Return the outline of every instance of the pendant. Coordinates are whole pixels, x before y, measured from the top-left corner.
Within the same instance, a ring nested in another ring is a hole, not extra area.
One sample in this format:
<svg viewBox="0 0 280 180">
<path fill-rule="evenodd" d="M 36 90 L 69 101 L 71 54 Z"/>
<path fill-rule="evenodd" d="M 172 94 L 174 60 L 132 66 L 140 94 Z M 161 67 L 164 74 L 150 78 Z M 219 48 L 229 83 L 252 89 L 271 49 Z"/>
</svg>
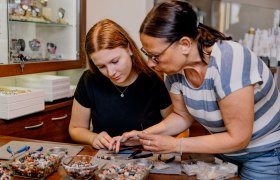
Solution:
<svg viewBox="0 0 280 180">
<path fill-rule="evenodd" d="M 119 96 L 124 97 L 124 94 L 123 93 Z"/>
</svg>

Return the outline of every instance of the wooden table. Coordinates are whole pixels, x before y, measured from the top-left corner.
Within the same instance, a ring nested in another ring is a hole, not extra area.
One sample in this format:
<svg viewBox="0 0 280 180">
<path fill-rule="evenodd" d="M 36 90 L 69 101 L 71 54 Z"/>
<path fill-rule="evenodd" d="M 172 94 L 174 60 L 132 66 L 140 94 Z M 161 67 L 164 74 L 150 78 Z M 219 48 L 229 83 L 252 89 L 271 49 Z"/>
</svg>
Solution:
<svg viewBox="0 0 280 180">
<path fill-rule="evenodd" d="M 195 176 L 187 176 L 186 174 L 178 175 L 155 174 L 150 174 L 148 178 L 150 180 L 192 180 L 196 179 Z M 9 142 L 10 141 L 23 141 L 38 142 L 42 143 L 46 142 L 50 143 L 50 142 L 48 141 L 35 140 L 8 136 L 1 136 L 0 134 L 0 146 L 1 146 Z M 62 166 L 60 166 L 57 172 L 54 173 L 47 177 L 47 179 L 53 180 L 57 180 L 61 179 L 65 180 L 70 178 L 66 175 L 66 174 Z M 97 150 L 88 145 L 84 145 L 83 144 L 84 148 L 79 154 L 86 155 L 90 155 L 94 156 L 97 152 Z M 209 157 L 209 155 L 193 154 L 191 154 L 192 158 L 205 157 Z M 13 179 L 20 180 L 18 179 L 26 180 L 26 178 L 23 178 L 13 177 Z M 235 178 L 230 178 L 233 180 L 238 180 L 241 178 L 237 177 Z M 183 160 L 184 158 L 185 157 L 189 157 L 189 153 L 188 155 L 183 156 Z M 82 145 L 80 144 L 69 144 L 72 145 Z M 56 143 L 55 142 L 51 142 L 52 143 Z M 60 144 L 62 143 L 57 143 Z"/>
</svg>

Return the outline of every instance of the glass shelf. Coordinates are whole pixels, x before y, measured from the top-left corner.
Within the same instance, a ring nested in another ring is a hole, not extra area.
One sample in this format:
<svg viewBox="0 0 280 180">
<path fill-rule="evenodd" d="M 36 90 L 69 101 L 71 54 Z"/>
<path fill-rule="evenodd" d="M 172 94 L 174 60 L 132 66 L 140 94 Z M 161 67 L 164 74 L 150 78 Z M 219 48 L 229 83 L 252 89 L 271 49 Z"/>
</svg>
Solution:
<svg viewBox="0 0 280 180">
<path fill-rule="evenodd" d="M 60 26 L 64 27 L 71 26 L 73 25 L 67 24 L 58 23 L 52 22 L 44 22 L 36 21 L 22 20 L 9 19 L 10 22 L 26 23 L 32 23 L 40 25 L 44 25 L 55 26 Z"/>
</svg>

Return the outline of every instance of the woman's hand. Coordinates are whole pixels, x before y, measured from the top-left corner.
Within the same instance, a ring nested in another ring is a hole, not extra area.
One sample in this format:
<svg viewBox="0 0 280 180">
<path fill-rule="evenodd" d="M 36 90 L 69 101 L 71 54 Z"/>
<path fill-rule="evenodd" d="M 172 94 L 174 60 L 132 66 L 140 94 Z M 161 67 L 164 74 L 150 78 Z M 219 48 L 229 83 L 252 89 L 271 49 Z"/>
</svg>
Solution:
<svg viewBox="0 0 280 180">
<path fill-rule="evenodd" d="M 142 133 L 141 133 L 138 135 L 140 139 L 139 140 L 141 143 L 144 149 L 154 152 L 163 153 L 171 153 L 176 152 L 180 153 L 181 149 L 180 144 L 180 140 L 179 138 L 175 138 L 171 136 L 163 135 L 157 135 Z"/>
<path fill-rule="evenodd" d="M 131 146 L 135 146 L 140 144 L 139 140 L 139 136 L 138 135 L 142 133 L 143 133 L 143 131 L 131 130 L 133 131 L 123 133 L 122 138 L 119 140 L 124 144 L 122 145 Z"/>
<path fill-rule="evenodd" d="M 93 141 L 92 142 L 92 146 L 97 149 L 109 149 L 110 143 L 112 139 L 113 138 L 109 136 L 107 132 L 104 131 L 96 135 Z"/>
<path fill-rule="evenodd" d="M 119 150 L 121 145 L 129 146 L 133 146 L 140 145 L 138 134 L 143 133 L 143 131 L 139 131 L 133 130 L 132 131 L 123 133 L 123 135 L 121 136 L 117 136 L 115 137 L 110 141 L 109 150 L 115 150 L 117 153 Z"/>
</svg>

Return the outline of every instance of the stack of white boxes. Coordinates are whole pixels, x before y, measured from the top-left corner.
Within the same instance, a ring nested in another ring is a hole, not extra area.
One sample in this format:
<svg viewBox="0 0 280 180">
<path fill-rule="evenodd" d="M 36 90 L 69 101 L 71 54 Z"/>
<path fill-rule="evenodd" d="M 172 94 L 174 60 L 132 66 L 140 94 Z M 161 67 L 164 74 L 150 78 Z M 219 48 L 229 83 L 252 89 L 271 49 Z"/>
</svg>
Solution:
<svg viewBox="0 0 280 180">
<path fill-rule="evenodd" d="M 41 111 L 45 109 L 44 94 L 43 90 L 34 89 L 28 88 L 10 87 L 4 86 L 0 86 L 0 118 L 3 119 L 8 120 L 22 116 L 33 113 Z"/>
<path fill-rule="evenodd" d="M 47 102 L 51 102 L 55 100 L 70 97 L 72 96 L 70 89 L 70 78 L 66 76 L 45 75 L 30 75 L 28 76 L 22 76 L 16 77 L 16 86 L 21 87 L 28 87 L 40 89 L 43 89 L 45 94 L 45 101 Z"/>
</svg>

